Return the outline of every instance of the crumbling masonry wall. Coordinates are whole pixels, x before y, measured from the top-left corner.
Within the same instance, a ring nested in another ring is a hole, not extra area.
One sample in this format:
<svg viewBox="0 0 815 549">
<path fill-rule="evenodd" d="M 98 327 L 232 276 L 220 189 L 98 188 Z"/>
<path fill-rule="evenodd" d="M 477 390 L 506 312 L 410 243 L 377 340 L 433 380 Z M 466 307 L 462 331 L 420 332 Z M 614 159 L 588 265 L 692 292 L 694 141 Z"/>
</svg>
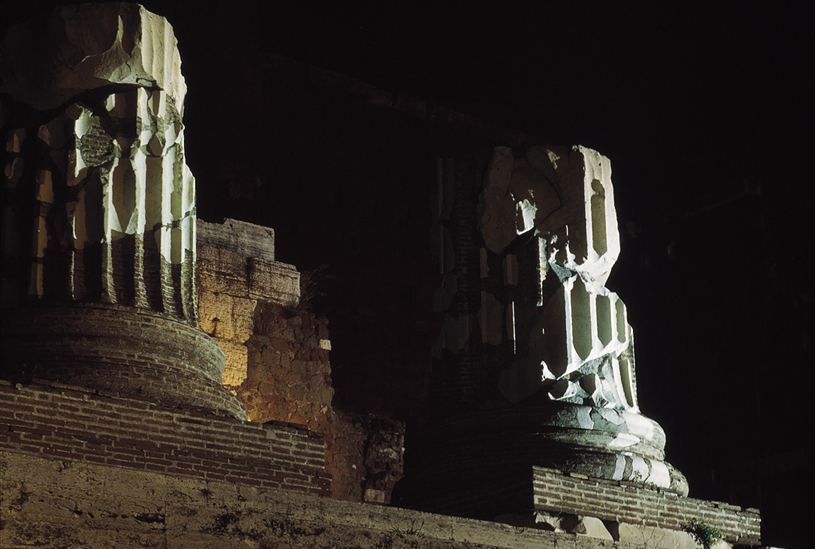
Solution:
<svg viewBox="0 0 815 549">
<path fill-rule="evenodd" d="M 641 549 L 641 543 L 600 540 L 587 536 L 493 523 L 384 507 L 338 501 L 290 491 L 269 490 L 258 486 L 113 467 L 106 465 L 5 453 L 0 455 L 0 483 L 4 496 L 0 502 L 4 525 L 0 532 L 0 545 L 13 549 L 31 547 L 32 542 L 43 548 L 114 547 L 121 549 L 141 549 L 145 547 L 165 547 L 169 549 L 244 549 L 248 547 L 283 547 L 297 549 L 364 549 L 421 547 L 427 549 L 552 549 L 566 547 L 577 549 Z M 691 542 L 681 548 L 694 549 Z"/>
<path fill-rule="evenodd" d="M 200 327 L 221 345 L 226 355 L 224 383 L 246 407 L 249 421 L 263 423 L 276 420 L 305 426 L 324 437 L 326 469 L 332 477 L 331 494 L 336 499 L 384 504 L 389 503 L 393 488 L 402 475 L 404 425 L 399 421 L 372 415 L 349 414 L 333 407 L 328 320 L 314 315 L 300 297 L 300 274 L 293 266 L 275 261 L 274 229 L 227 218 L 222 225 L 198 221 L 198 286 Z"/>
</svg>

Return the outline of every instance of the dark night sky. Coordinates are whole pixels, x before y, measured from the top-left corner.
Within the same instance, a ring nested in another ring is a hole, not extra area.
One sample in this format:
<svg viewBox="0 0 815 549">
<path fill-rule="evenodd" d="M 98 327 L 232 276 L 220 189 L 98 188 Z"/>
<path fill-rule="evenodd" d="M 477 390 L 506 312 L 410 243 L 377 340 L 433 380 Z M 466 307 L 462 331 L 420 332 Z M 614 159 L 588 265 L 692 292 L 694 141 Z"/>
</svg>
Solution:
<svg viewBox="0 0 815 549">
<path fill-rule="evenodd" d="M 260 48 L 364 80 L 392 93 L 406 94 L 537 135 L 554 144 L 584 144 L 612 158 L 616 200 L 623 236 L 623 253 L 608 285 L 625 299 L 637 336 L 638 376 L 642 409 L 666 428 L 669 460 L 690 477 L 692 496 L 722 500 L 732 496 L 724 482 L 732 463 L 803 450 L 799 421 L 811 416 L 804 380 L 810 378 L 811 345 L 795 339 L 812 337 L 811 314 L 813 177 L 808 166 L 813 150 L 815 56 L 813 20 L 804 2 L 615 3 L 607 2 L 483 2 L 387 3 L 260 2 Z M 769 479 L 775 493 L 763 493 L 767 542 L 794 548 L 803 543 L 803 512 L 812 475 L 800 477 L 801 467 Z M 695 214 L 744 190 L 744 180 L 762 186 L 760 203 L 745 201 L 710 214 Z M 677 259 L 643 268 L 638 258 L 675 248 Z M 696 355 L 704 359 L 699 365 L 682 362 Z M 768 279 L 759 270 L 781 273 Z M 677 328 L 692 341 L 676 336 Z"/>
<path fill-rule="evenodd" d="M 465 4 L 452 2 L 421 9 L 411 5 L 371 5 L 368 10 L 338 3 L 318 8 L 307 3 L 284 9 L 276 3 L 262 3 L 262 14 L 269 27 L 262 32 L 262 47 L 364 79 L 386 88 L 496 118 L 560 142 L 575 142 L 594 147 L 611 157 L 661 165 L 660 171 L 688 186 L 700 186 L 704 180 L 737 172 L 766 180 L 764 185 L 787 185 L 771 181 L 771 174 L 791 168 L 782 155 L 811 143 L 813 65 L 811 23 L 802 3 L 689 3 L 629 4 L 589 2 L 539 3 L 478 2 Z"/>
<path fill-rule="evenodd" d="M 710 265 L 709 279 L 738 300 L 769 299 L 763 287 L 751 289 L 752 279 L 730 288 L 727 281 L 742 278 L 753 254 L 757 265 L 769 264 L 786 275 L 786 295 L 804 308 L 805 333 L 811 338 L 811 302 L 813 215 L 813 128 L 815 124 L 815 22 L 808 2 L 496 2 L 277 2 L 260 2 L 260 48 L 368 81 L 385 90 L 415 96 L 538 135 L 555 144 L 581 144 L 597 149 L 612 159 L 616 200 L 621 223 L 665 235 L 671 222 L 743 190 L 745 179 L 762 187 L 762 226 L 755 230 L 767 238 L 735 253 L 742 255 L 729 264 L 727 258 Z M 186 117 L 189 130 L 207 115 L 207 88 L 212 84 L 217 14 L 213 1 L 189 4 L 167 1 L 145 2 L 146 7 L 167 17 L 176 28 L 189 89 Z M 656 330 L 670 313 L 653 312 L 648 283 L 615 272 L 611 282 L 626 301 L 643 353 L 640 391 L 644 410 L 666 426 L 670 453 L 690 462 L 694 452 L 671 447 L 670 411 L 660 418 L 660 406 L 680 406 L 671 396 L 655 394 L 646 369 L 659 363 L 652 358 L 662 342 Z M 768 365 L 761 379 L 792 412 L 808 416 L 784 419 L 794 426 L 780 429 L 801 436 L 798 425 L 812 418 L 805 406 L 811 366 L 788 358 L 812 357 L 811 346 L 802 354 L 778 355 L 779 364 Z M 620 273 L 637 273 L 632 257 L 637 244 L 624 229 Z M 54 1 L 19 7 L 3 2 L 3 26 Z M 675 230 L 696 234 L 698 247 L 707 246 L 703 228 Z M 195 134 L 187 133 L 190 162 L 195 172 Z M 804 537 L 780 538 L 775 543 L 791 543 Z M 800 441 L 786 449 L 805 448 Z"/>
<path fill-rule="evenodd" d="M 599 150 L 613 160 L 618 193 L 632 193 L 651 207 L 676 194 L 671 187 L 682 186 L 685 196 L 701 195 L 712 187 L 747 177 L 762 184 L 762 192 L 786 201 L 797 216 L 812 202 L 812 177 L 805 168 L 813 142 L 815 80 L 814 27 L 806 2 L 669 2 L 665 3 L 551 2 L 324 3 L 260 1 L 258 21 L 260 48 L 353 76 L 385 89 L 441 104 L 541 136 L 556 144 L 579 143 Z M 198 2 L 193 10 L 184 1 L 144 0 L 147 7 L 168 17 L 176 28 L 189 87 L 188 114 L 202 116 L 200 104 L 213 80 L 218 17 L 216 2 Z M 29 4 L 4 2 L 0 10 L 0 26 L 48 13 L 53 5 L 71 2 L 49 0 Z"/>
</svg>

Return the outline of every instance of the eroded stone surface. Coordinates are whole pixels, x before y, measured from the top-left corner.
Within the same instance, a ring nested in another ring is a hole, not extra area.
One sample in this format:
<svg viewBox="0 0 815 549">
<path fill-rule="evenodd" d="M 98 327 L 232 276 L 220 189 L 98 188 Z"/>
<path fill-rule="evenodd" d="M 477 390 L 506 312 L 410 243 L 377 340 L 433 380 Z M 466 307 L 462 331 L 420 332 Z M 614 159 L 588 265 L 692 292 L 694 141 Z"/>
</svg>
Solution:
<svg viewBox="0 0 815 549">
<path fill-rule="evenodd" d="M 563 408 L 553 419 L 556 431 L 545 435 L 555 443 L 580 446 L 612 454 L 601 460 L 595 453 L 589 459 L 597 462 L 597 476 L 617 480 L 629 479 L 687 493 L 684 478 L 663 462 L 664 434 L 657 424 L 641 415 L 637 403 L 633 336 L 623 301 L 604 286 L 621 249 L 614 202 L 610 160 L 593 150 L 577 145 L 570 148 L 532 147 L 519 156 L 507 147 L 497 147 L 487 171 L 481 202 L 479 227 L 485 247 L 481 249 L 481 339 L 486 345 L 513 349 L 509 367 L 501 370 L 499 385 L 502 395 L 514 404 L 543 390 L 549 400 L 575 406 Z M 581 474 L 592 474 L 583 467 Z"/>
<path fill-rule="evenodd" d="M 553 549 L 557 547 L 634 549 L 643 546 L 640 540 L 613 541 L 588 535 L 594 521 L 584 518 L 576 527 L 586 533 L 548 531 L 534 526 L 502 524 L 393 508 L 357 504 L 238 484 L 128 470 L 80 462 L 59 462 L 8 453 L 0 455 L 0 511 L 5 519 L 0 539 L 4 547 L 26 547 L 34 543 L 43 547 L 84 547 L 93 546 L 140 547 L 213 547 L 371 548 L 392 547 L 442 549 L 474 548 Z M 644 543 L 650 547 L 672 547 L 655 543 L 653 539 Z"/>
<path fill-rule="evenodd" d="M 553 400 L 637 410 L 633 360 L 633 336 L 622 300 L 603 286 L 620 250 L 609 160 L 595 151 L 580 146 L 571 148 L 530 148 L 524 158 L 514 158 L 511 150 L 505 147 L 496 148 L 487 176 L 482 199 L 481 232 L 488 250 L 502 258 L 505 265 L 504 285 L 520 290 L 501 307 L 496 305 L 494 296 L 485 291 L 481 304 L 485 315 L 495 320 L 486 322 L 485 340 L 491 343 L 514 337 L 524 339 L 529 348 L 528 355 L 514 359 L 512 368 L 502 374 L 501 391 L 512 401 L 519 401 L 544 386 Z M 538 279 L 530 283 L 520 283 L 514 272 L 519 261 L 533 263 Z M 518 333 L 520 324 L 529 326 L 528 332 Z"/>
<path fill-rule="evenodd" d="M 208 223 L 198 219 L 198 244 L 232 251 L 248 257 L 259 258 L 270 261 L 275 261 L 274 246 L 274 229 L 234 219 L 225 219 L 222 224 Z"/>
<path fill-rule="evenodd" d="M 4 109 L 15 114 L 5 121 L 5 185 L 9 199 L 3 208 L 4 259 L 17 267 L 4 272 L 3 306 L 17 306 L 24 301 L 95 301 L 147 308 L 179 317 L 195 325 L 194 272 L 195 250 L 195 185 L 185 161 L 182 114 L 185 89 L 175 39 L 168 21 L 136 4 L 110 3 L 59 7 L 45 25 L 19 25 L 10 30 L 3 44 L 0 65 Z M 35 196 L 37 203 L 32 220 L 29 193 Z"/>
<path fill-rule="evenodd" d="M 3 93 L 42 111 L 62 106 L 83 92 L 117 84 L 127 84 L 148 89 L 161 89 L 170 97 L 180 112 L 186 92 L 186 84 L 180 70 L 181 62 L 172 27 L 165 18 L 148 11 L 139 4 L 117 2 L 113 3 L 88 3 L 58 7 L 46 26 L 27 24 L 10 28 L 0 56 L 0 79 Z"/>
<path fill-rule="evenodd" d="M 4 141 L 0 161 L 4 167 L 2 260 L 3 358 L 20 381 L 37 378 L 139 394 L 228 410 L 238 417 L 246 417 L 242 405 L 220 385 L 224 354 L 198 328 L 195 271 L 196 240 L 195 181 L 186 163 L 182 118 L 185 87 L 175 38 L 168 21 L 134 3 L 100 3 L 58 7 L 48 20 L 15 26 L 7 33 L 0 55 L 0 131 Z M 201 341 L 196 352 L 170 337 L 151 342 L 150 330 L 121 342 L 111 354 L 111 338 L 93 338 L 104 314 L 117 329 L 143 312 L 162 316 L 156 324 L 178 322 Z M 55 335 L 24 323 L 34 310 L 44 318 L 60 318 L 61 333 Z M 190 378 L 188 387 L 168 382 L 171 371 Z M 16 325 L 31 331 L 18 337 Z"/>
<path fill-rule="evenodd" d="M 332 476 L 332 498 L 388 505 L 395 484 L 402 476 L 405 426 L 402 422 L 372 415 L 348 414 L 334 408 L 329 353 L 331 347 L 326 318 L 317 317 L 300 304 L 300 274 L 293 266 L 273 261 L 274 231 L 270 228 L 228 219 L 219 224 L 198 221 L 198 286 L 200 328 L 217 340 L 227 357 L 222 382 L 246 405 L 249 420 L 256 422 L 281 421 L 302 424 L 321 435 L 325 442 L 326 469 Z"/>
<path fill-rule="evenodd" d="M 197 287 L 199 326 L 220 344 L 226 356 L 225 385 L 234 391 L 246 384 L 251 360 L 253 364 L 272 363 L 285 367 L 278 372 L 287 372 L 298 346 L 308 344 L 319 349 L 322 339 L 315 340 L 313 326 L 307 337 L 294 338 L 294 330 L 302 325 L 302 319 L 282 321 L 286 326 L 279 328 L 274 335 L 290 340 L 285 344 L 267 345 L 250 355 L 250 341 L 270 314 L 259 314 L 259 308 L 272 307 L 279 311 L 284 307 L 294 307 L 300 302 L 299 273 L 293 266 L 274 261 L 274 233 L 272 229 L 234 220 L 226 220 L 221 225 L 198 220 L 197 263 Z M 327 381 L 328 398 L 319 398 L 313 404 L 318 409 L 329 403 L 333 394 Z M 309 415 L 297 414 L 298 420 L 276 414 L 274 419 L 307 423 Z M 262 382 L 269 384 L 273 379 L 264 377 Z M 275 353 L 278 359 L 270 362 L 270 356 Z M 257 391 L 259 381 L 250 389 Z M 327 351 L 324 356 L 328 373 Z"/>
</svg>

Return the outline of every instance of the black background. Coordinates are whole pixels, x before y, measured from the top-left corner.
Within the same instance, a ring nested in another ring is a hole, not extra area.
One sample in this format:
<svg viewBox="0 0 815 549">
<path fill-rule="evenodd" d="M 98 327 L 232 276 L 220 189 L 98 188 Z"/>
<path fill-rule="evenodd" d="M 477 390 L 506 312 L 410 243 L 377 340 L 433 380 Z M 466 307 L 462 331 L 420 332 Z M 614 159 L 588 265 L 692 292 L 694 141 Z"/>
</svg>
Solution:
<svg viewBox="0 0 815 549">
<path fill-rule="evenodd" d="M 625 299 L 637 337 L 638 378 L 641 408 L 664 426 L 668 436 L 668 459 L 689 477 L 691 496 L 762 506 L 765 544 L 799 548 L 811 543 L 804 512 L 811 508 L 808 441 L 811 437 L 812 336 L 811 305 L 813 217 L 813 74 L 813 17 L 806 2 L 625 3 L 575 2 L 481 2 L 394 3 L 261 2 L 246 26 L 257 29 L 261 49 L 353 76 L 382 88 L 446 106 L 565 145 L 580 143 L 611 157 L 623 251 L 608 285 Z M 177 33 L 189 90 L 185 115 L 189 164 L 198 178 L 200 211 L 217 212 L 217 205 L 206 189 L 207 173 L 216 170 L 207 144 L 217 130 L 212 112 L 218 100 L 214 90 L 219 8 L 215 2 L 155 1 L 144 5 L 169 19 Z M 4 2 L 0 15 L 4 26 L 49 11 L 55 1 L 20 5 Z M 734 491 L 734 471 L 746 469 L 759 488 L 743 496 Z M 317 267 L 322 261 L 315 257 L 300 265 L 301 269 Z"/>
</svg>

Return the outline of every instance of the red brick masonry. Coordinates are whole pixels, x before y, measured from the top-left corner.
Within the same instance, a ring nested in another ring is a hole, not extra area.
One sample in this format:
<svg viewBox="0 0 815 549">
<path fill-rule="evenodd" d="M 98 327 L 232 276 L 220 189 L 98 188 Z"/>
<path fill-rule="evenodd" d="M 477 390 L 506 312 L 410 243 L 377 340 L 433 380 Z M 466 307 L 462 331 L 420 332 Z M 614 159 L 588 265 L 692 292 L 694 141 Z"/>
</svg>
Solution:
<svg viewBox="0 0 815 549">
<path fill-rule="evenodd" d="M 37 379 L 101 391 L 105 394 L 119 393 L 128 394 L 213 410 L 222 410 L 237 418 L 246 419 L 245 407 L 221 385 L 225 357 L 219 345 L 198 327 L 159 312 L 107 303 L 72 303 L 67 305 L 30 307 L 2 310 L 2 364 L 7 374 L 2 378 L 17 381 Z"/>
<path fill-rule="evenodd" d="M 760 545 L 760 516 L 758 509 L 746 509 L 720 502 L 701 500 L 656 491 L 630 483 L 606 481 L 590 479 L 577 475 L 565 475 L 556 470 L 539 467 L 533 467 L 535 509 L 591 516 L 605 520 L 678 530 L 693 519 L 700 520 L 721 530 L 728 542 L 746 545 Z"/>
<path fill-rule="evenodd" d="M 329 495 L 330 477 L 325 471 L 323 440 L 303 427 L 284 423 L 251 424 L 203 409 L 190 407 L 170 407 L 151 400 L 101 394 L 91 389 L 39 381 L 30 385 L 15 385 L 0 379 L 0 447 L 4 451 L 32 454 L 63 460 L 67 459 L 149 471 L 304 492 L 319 495 Z"/>
</svg>

